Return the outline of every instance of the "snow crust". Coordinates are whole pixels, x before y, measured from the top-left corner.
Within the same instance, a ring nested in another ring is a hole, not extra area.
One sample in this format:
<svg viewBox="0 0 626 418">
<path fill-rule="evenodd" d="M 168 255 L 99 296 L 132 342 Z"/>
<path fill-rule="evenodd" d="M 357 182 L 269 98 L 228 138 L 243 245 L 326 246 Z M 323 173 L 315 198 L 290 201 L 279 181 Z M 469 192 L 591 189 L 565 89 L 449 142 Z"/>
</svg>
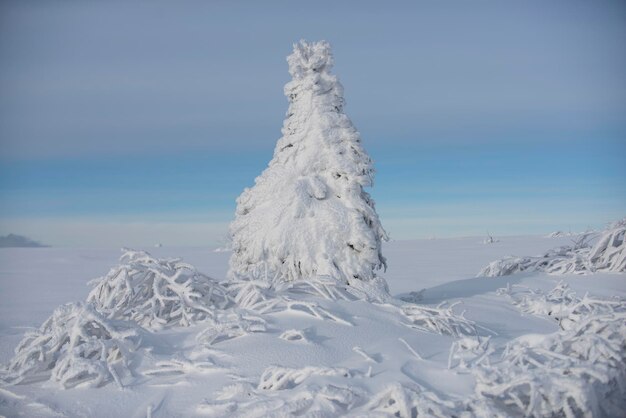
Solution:
<svg viewBox="0 0 626 418">
<path fill-rule="evenodd" d="M 286 281 L 306 279 L 318 276 L 327 276 L 343 282 L 374 279 L 376 270 L 385 266 L 381 243 L 387 236 L 376 213 L 373 199 L 363 188 L 373 185 L 374 168 L 371 160 L 362 146 L 360 135 L 344 112 L 343 88 L 336 76 L 330 73 L 333 63 L 330 45 L 325 41 L 309 43 L 301 40 L 287 59 L 292 80 L 285 86 L 285 94 L 289 100 L 289 107 L 282 131 L 283 137 L 277 142 L 273 157 L 268 166 L 256 180 L 253 188 L 245 189 L 237 201 L 236 217 L 230 228 L 233 248 L 229 277 L 234 278 L 259 277 Z"/>
</svg>

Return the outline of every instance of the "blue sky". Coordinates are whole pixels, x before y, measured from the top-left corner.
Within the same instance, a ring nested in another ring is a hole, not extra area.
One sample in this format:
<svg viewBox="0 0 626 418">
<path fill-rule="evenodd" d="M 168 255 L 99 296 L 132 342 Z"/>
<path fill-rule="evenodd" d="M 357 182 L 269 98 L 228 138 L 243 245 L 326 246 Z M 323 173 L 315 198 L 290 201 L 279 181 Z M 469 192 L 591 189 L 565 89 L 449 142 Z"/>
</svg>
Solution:
<svg viewBox="0 0 626 418">
<path fill-rule="evenodd" d="M 181 245 L 214 245 L 223 239 L 234 210 L 234 199 L 262 171 L 271 157 L 288 104 L 281 90 L 289 79 L 285 57 L 297 39 L 325 39 L 332 43 L 336 62 L 335 71 L 345 87 L 347 109 L 378 169 L 376 185 L 372 190 L 382 221 L 394 239 L 440 236 L 545 233 L 558 229 L 585 229 L 626 215 L 626 5 L 619 1 L 490 2 L 352 2 L 43 2 L 23 1 L 0 4 L 0 184 L 0 234 L 19 233 L 58 246 Z"/>
</svg>

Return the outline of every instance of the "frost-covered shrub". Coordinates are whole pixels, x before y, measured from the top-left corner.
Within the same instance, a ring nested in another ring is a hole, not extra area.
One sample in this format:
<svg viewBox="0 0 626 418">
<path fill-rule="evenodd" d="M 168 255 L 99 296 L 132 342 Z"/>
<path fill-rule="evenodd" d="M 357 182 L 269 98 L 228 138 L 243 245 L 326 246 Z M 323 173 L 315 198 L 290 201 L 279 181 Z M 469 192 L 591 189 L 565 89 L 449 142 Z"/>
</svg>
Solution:
<svg viewBox="0 0 626 418">
<path fill-rule="evenodd" d="M 464 318 L 462 314 L 458 315 L 453 312 L 454 305 L 446 306 L 445 302 L 436 307 L 431 307 L 407 303 L 397 306 L 401 312 L 408 321 L 404 324 L 412 328 L 417 329 L 422 331 L 438 333 L 444 335 L 460 336 L 467 335 L 478 335 L 476 324 L 472 321 Z"/>
<path fill-rule="evenodd" d="M 13 384 L 26 383 L 51 379 L 58 382 L 65 388 L 81 385 L 95 387 L 101 386 L 112 380 L 121 386 L 120 375 L 128 370 L 131 353 L 137 348 L 142 336 L 141 330 L 130 322 L 111 320 L 102 315 L 92 305 L 75 303 L 59 306 L 38 330 L 27 333 L 15 350 L 15 354 L 3 374 L 3 380 Z"/>
<path fill-rule="evenodd" d="M 352 326 L 351 322 L 336 315 L 321 306 L 315 299 L 309 300 L 300 297 L 307 294 L 299 286 L 294 293 L 290 286 L 294 282 L 286 284 L 285 288 L 274 289 L 269 283 L 257 280 L 235 280 L 228 284 L 228 289 L 232 292 L 233 298 L 240 308 L 262 314 L 289 311 L 307 314 L 320 320 L 329 320 Z"/>
<path fill-rule="evenodd" d="M 154 376 L 183 375 L 190 373 L 211 373 L 217 371 L 228 371 L 231 369 L 219 363 L 210 357 L 204 360 L 191 360 L 180 355 L 176 355 L 170 360 L 156 362 L 154 369 L 150 369 L 143 371 L 143 375 Z"/>
<path fill-rule="evenodd" d="M 583 274 L 593 270 L 594 269 L 587 256 L 590 248 L 583 248 L 575 249 L 565 246 L 546 252 L 543 256 L 535 257 L 507 257 L 490 263 L 489 265 L 482 269 L 478 276 L 485 277 L 494 277 L 507 275 L 527 271 L 544 271 L 551 274 L 564 274 L 568 273 Z"/>
<path fill-rule="evenodd" d="M 203 416 L 224 417 L 282 417 L 293 416 L 330 417 L 343 416 L 354 409 L 356 405 L 362 404 L 367 395 L 364 390 L 354 386 L 338 386 L 330 384 L 322 386 L 311 385 L 288 393 L 278 393 L 271 391 L 257 391 L 249 383 L 238 383 L 225 387 L 219 394 L 216 401 L 202 403 L 197 409 Z"/>
<path fill-rule="evenodd" d="M 544 271 L 550 274 L 584 274 L 596 272 L 626 272 L 626 218 L 611 225 L 604 231 L 600 233 L 593 247 L 589 241 L 598 234 L 592 233 L 585 233 L 580 235 L 574 241 L 572 246 L 564 246 L 548 251 L 544 255 L 536 257 L 518 257 L 510 256 L 492 262 L 480 271 L 478 276 L 487 277 L 503 276 L 525 271 Z"/>
<path fill-rule="evenodd" d="M 529 334 L 518 338 L 508 344 L 499 360 L 472 369 L 477 382 L 476 397 L 471 403 L 485 405 L 488 401 L 507 416 L 562 416 L 566 417 L 619 416 L 626 406 L 626 300 L 590 298 L 586 295 L 580 299 L 563 281 L 548 293 L 526 289 L 515 291 L 510 286 L 505 289 L 500 289 L 499 293 L 509 296 L 522 311 L 536 315 L 553 317 L 559 321 L 562 330 L 548 335 Z"/>
<path fill-rule="evenodd" d="M 410 387 L 397 383 L 393 384 L 371 395 L 357 385 L 340 385 L 334 384 L 299 386 L 282 394 L 266 390 L 258 390 L 247 384 L 238 383 L 226 387 L 219 393 L 217 401 L 202 403 L 197 410 L 205 416 L 260 417 L 308 416 L 319 417 L 354 416 L 381 417 L 423 417 L 446 418 L 456 416 L 470 416 L 462 413 L 463 409 L 462 403 L 443 398 L 432 392 L 414 383 Z"/>
<path fill-rule="evenodd" d="M 563 416 L 572 418 L 582 416 L 615 416 L 625 407 L 626 383 L 626 313 L 622 311 L 607 315 L 593 315 L 573 324 L 569 330 L 547 335 L 530 335 L 521 337 L 508 344 L 501 361 L 492 366 L 474 369 L 477 382 L 476 391 L 478 395 L 492 400 L 498 407 L 510 411 L 512 416 Z"/>
<path fill-rule="evenodd" d="M 459 413 L 454 402 L 442 399 L 434 393 L 426 390 L 420 386 L 416 385 L 409 387 L 396 383 L 389 386 L 380 392 L 374 395 L 372 399 L 360 410 L 364 416 L 407 417 L 422 417 L 445 418 L 455 416 Z"/>
<path fill-rule="evenodd" d="M 568 329 L 575 323 L 583 318 L 595 315 L 605 315 L 623 311 L 626 305 L 624 300 L 595 298 L 585 294 L 581 299 L 565 282 L 561 281 L 557 286 L 547 293 L 520 286 L 509 286 L 498 290 L 498 293 L 510 297 L 513 303 L 523 312 L 535 315 L 552 317 L 557 321 L 562 329 Z"/>
<path fill-rule="evenodd" d="M 288 58 L 289 70 L 293 78 L 285 87 L 285 93 L 289 100 L 289 110 L 282 130 L 283 136 L 277 143 L 273 158 L 263 173 L 256 178 L 254 187 L 245 190 L 237 200 L 236 217 L 230 228 L 232 238 L 233 252 L 230 262 L 230 278 L 249 278 L 263 271 L 263 277 L 286 281 L 308 279 L 314 276 L 328 276 L 343 282 L 374 279 L 376 270 L 386 265 L 381 250 L 381 241 L 387 238 L 374 207 L 374 202 L 364 188 L 372 185 L 374 170 L 371 159 L 362 147 L 359 134 L 343 111 L 344 102 L 342 86 L 330 72 L 333 62 L 329 44 L 325 42 L 308 43 L 301 40 Z"/>
<path fill-rule="evenodd" d="M 622 272 L 626 271 L 626 217 L 610 226 L 599 239 L 590 251 L 588 257 L 596 271 L 615 272 Z"/>
<path fill-rule="evenodd" d="M 142 251 L 126 250 L 120 259 L 121 264 L 112 269 L 106 276 L 95 280 L 95 286 L 88 296 L 87 301 L 91 303 L 109 318 L 131 320 L 147 328 L 155 330 L 174 325 L 187 326 L 195 322 L 214 318 L 216 309 L 223 309 L 230 304 L 230 299 L 225 289 L 214 280 L 200 273 L 192 266 L 177 259 L 157 259 Z"/>
<path fill-rule="evenodd" d="M 465 369 L 469 369 L 478 366 L 491 364 L 489 356 L 495 351 L 490 345 L 490 337 L 483 338 L 469 337 L 464 337 L 455 341 L 451 347 L 448 359 L 448 369 L 456 368 Z"/>
<path fill-rule="evenodd" d="M 308 366 L 301 368 L 292 368 L 272 366 L 265 369 L 261 377 L 258 385 L 258 389 L 265 390 L 280 390 L 292 388 L 300 384 L 305 380 L 312 376 L 334 376 L 351 377 L 352 375 L 348 369 L 331 367 L 318 367 Z"/>
<path fill-rule="evenodd" d="M 221 314 L 214 320 L 201 332 L 196 336 L 196 340 L 201 344 L 210 345 L 223 341 L 242 336 L 256 332 L 262 332 L 266 331 L 266 322 L 262 317 L 243 312 L 230 312 Z"/>
</svg>

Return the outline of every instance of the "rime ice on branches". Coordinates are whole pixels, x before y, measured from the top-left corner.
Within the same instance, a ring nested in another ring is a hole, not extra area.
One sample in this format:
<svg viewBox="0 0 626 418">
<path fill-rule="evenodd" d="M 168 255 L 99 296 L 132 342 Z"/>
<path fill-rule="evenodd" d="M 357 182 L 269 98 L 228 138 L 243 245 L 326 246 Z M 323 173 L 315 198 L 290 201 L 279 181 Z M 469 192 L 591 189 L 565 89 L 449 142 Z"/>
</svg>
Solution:
<svg viewBox="0 0 626 418">
<path fill-rule="evenodd" d="M 282 131 L 283 137 L 278 140 L 272 160 L 250 189 L 245 189 L 237 201 L 236 217 L 230 228 L 234 252 L 230 261 L 230 278 L 262 277 L 284 281 L 307 279 L 316 276 L 329 276 L 343 282 L 358 280 L 368 281 L 376 277 L 375 271 L 385 266 L 380 243 L 387 238 L 374 207 L 374 202 L 364 188 L 372 186 L 374 171 L 372 161 L 362 146 L 360 135 L 344 112 L 343 88 L 335 75 L 330 73 L 333 61 L 329 43 L 323 41 L 311 43 L 300 41 L 287 59 L 292 80 L 285 87 L 285 94 L 289 100 L 289 107 Z"/>
</svg>

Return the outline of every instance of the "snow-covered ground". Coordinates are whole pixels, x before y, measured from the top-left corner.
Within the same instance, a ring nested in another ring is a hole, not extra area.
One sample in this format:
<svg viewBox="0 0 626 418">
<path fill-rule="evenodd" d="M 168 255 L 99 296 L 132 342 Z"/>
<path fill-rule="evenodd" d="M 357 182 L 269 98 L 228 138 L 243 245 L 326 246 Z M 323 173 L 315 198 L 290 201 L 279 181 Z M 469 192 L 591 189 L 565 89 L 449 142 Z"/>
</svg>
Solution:
<svg viewBox="0 0 626 418">
<path fill-rule="evenodd" d="M 389 267 L 383 275 L 394 297 L 416 301 L 417 305 L 340 300 L 314 299 L 319 317 L 309 310 L 296 307 L 262 315 L 266 323 L 266 332 L 256 332 L 211 344 L 196 338 L 207 326 L 201 322 L 186 328 L 174 327 L 152 333 L 143 340 L 130 367 L 132 373 L 121 378 L 122 387 L 112 382 L 97 388 L 77 387 L 65 390 L 52 380 L 0 387 L 0 416 L 138 416 L 258 416 L 313 413 L 371 415 L 403 411 L 444 416 L 477 397 L 480 375 L 472 372 L 471 361 L 480 362 L 480 353 L 498 359 L 506 344 L 519 337 L 564 332 L 552 317 L 525 312 L 509 293 L 500 289 L 517 285 L 548 292 L 562 280 L 581 298 L 585 293 L 602 298 L 626 298 L 626 274 L 550 275 L 538 271 L 500 277 L 474 277 L 488 263 L 508 255 L 525 256 L 539 255 L 552 248 L 571 243 L 571 237 L 499 237 L 499 241 L 485 245 L 483 237 L 388 242 L 383 249 Z M 60 304 L 85 300 L 91 288 L 86 282 L 104 275 L 119 262 L 119 249 L 5 248 L 0 249 L 0 363 L 7 364 L 26 330 L 39 327 Z M 431 331 L 419 319 L 422 307 L 436 307 L 442 303 L 456 304 L 451 311 L 475 322 L 479 342 L 489 341 L 489 347 L 458 348 L 469 341 L 461 328 L 450 334 Z M 155 257 L 180 257 L 206 275 L 222 281 L 226 276 L 230 252 L 215 252 L 207 248 L 160 248 L 145 248 Z M 471 415 L 490 416 L 489 406 L 472 404 Z M 422 396 L 419 406 L 411 403 L 414 396 Z M 449 357 L 454 345 L 457 355 Z"/>
</svg>

